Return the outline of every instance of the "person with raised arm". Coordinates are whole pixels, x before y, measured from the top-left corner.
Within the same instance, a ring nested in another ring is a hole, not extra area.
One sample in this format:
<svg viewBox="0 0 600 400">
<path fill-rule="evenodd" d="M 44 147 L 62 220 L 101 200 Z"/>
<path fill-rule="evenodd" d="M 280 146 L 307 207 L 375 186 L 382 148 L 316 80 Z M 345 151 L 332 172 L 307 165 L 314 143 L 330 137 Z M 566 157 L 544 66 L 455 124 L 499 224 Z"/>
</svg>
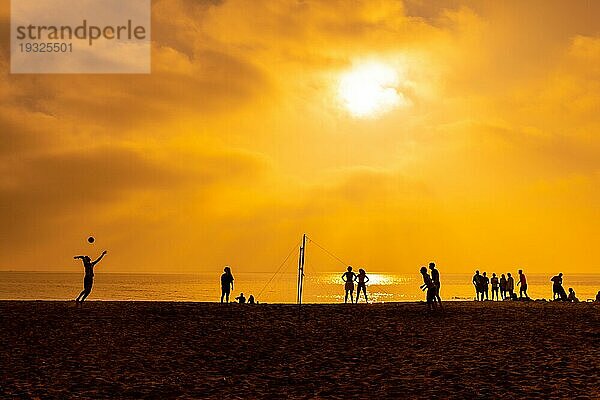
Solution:
<svg viewBox="0 0 600 400">
<path fill-rule="evenodd" d="M 74 256 L 74 259 L 81 259 L 84 267 L 85 272 L 84 277 L 84 288 L 79 295 L 75 300 L 77 304 L 82 304 L 91 292 L 93 285 L 94 272 L 94 268 L 103 258 L 107 253 L 105 249 L 100 256 L 94 261 L 91 261 L 91 257 L 82 255 L 78 256 Z"/>
</svg>

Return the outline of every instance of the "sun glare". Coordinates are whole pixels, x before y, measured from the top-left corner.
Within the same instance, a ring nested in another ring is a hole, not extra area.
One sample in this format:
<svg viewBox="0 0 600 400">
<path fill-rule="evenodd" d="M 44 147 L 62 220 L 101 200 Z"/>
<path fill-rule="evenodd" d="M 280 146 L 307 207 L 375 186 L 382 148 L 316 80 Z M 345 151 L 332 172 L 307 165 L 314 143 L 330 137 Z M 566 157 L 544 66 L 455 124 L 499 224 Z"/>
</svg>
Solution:
<svg viewBox="0 0 600 400">
<path fill-rule="evenodd" d="M 398 71 L 388 65 L 376 62 L 362 64 L 355 67 L 342 75 L 339 82 L 338 93 L 340 100 L 351 115 L 359 118 L 376 117 L 397 107 L 406 104 L 407 102 L 403 94 L 397 90 L 399 83 L 399 76 Z"/>
</svg>

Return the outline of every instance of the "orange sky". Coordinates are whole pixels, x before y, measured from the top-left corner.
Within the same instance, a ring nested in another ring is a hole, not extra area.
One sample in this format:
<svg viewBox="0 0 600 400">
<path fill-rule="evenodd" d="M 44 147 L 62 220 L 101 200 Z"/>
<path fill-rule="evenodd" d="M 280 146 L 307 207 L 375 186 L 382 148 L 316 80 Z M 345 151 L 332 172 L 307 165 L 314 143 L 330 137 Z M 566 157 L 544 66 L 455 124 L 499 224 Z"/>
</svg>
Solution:
<svg viewBox="0 0 600 400">
<path fill-rule="evenodd" d="M 598 272 L 600 200 L 600 2 L 587 1 L 301 1 L 228 1 L 154 0 L 152 75 L 9 75 L 9 0 L 0 0 L 0 90 L 0 269 L 79 271 L 72 254 L 110 252 L 101 268 L 110 272 L 208 272 L 231 264 L 235 271 L 273 271 L 304 231 L 352 264 L 381 272 L 411 272 L 432 259 L 446 272 L 468 272 L 477 267 L 500 271 L 521 267 L 530 272 Z M 402 101 L 375 115 L 360 117 L 349 112 L 339 94 L 341 78 L 367 62 L 393 69 L 397 78 L 391 89 Z M 307 269 L 328 270 L 344 267 L 307 253 Z M 84 242 L 90 233 L 98 238 L 94 246 Z"/>
</svg>

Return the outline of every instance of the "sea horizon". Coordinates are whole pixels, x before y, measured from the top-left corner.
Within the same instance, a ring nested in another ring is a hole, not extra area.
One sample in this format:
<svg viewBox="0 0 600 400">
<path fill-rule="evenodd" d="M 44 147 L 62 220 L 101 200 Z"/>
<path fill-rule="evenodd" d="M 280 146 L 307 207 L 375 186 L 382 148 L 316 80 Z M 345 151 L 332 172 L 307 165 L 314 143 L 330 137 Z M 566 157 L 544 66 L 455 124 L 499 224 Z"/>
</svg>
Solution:
<svg viewBox="0 0 600 400">
<path fill-rule="evenodd" d="M 88 300 L 121 301 L 169 301 L 192 302 L 215 302 L 220 300 L 219 273 L 214 272 L 184 273 L 150 273 L 98 272 L 95 277 L 94 287 Z M 73 300 L 82 288 L 83 273 L 77 272 L 0 271 L 0 300 Z M 297 274 L 290 272 L 275 274 L 271 272 L 239 272 L 234 274 L 235 282 L 230 301 L 243 292 L 246 297 L 252 294 L 260 303 L 296 304 L 296 292 Z M 367 286 L 369 302 L 411 302 L 425 300 L 425 294 L 418 288 L 422 283 L 420 274 L 394 274 L 373 272 L 368 274 L 371 280 Z M 344 303 L 344 292 L 341 277 L 343 271 L 306 273 L 303 297 L 303 303 Z M 442 273 L 441 299 L 448 301 L 469 301 L 474 299 L 475 293 L 471 280 L 473 273 Z M 564 284 L 565 289 L 573 287 L 581 301 L 593 299 L 600 287 L 600 274 L 566 273 Z M 527 274 L 529 287 L 528 294 L 533 299 L 552 299 L 551 275 L 540 273 Z M 365 302 L 361 294 L 360 302 Z"/>
</svg>

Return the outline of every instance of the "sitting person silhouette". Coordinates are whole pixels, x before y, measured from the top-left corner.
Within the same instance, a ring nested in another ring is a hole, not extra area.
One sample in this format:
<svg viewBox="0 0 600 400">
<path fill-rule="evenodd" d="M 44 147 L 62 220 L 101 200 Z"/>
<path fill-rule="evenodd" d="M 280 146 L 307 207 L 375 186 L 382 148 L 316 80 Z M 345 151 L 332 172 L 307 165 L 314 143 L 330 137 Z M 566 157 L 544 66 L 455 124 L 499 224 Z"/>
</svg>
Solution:
<svg viewBox="0 0 600 400">
<path fill-rule="evenodd" d="M 255 304 L 255 299 L 253 295 L 250 295 L 248 299 L 248 304 Z"/>
<path fill-rule="evenodd" d="M 344 302 L 347 303 L 348 295 L 350 295 L 350 299 L 352 304 L 354 302 L 353 297 L 354 286 L 354 282 L 356 279 L 356 275 L 353 271 L 352 273 L 352 268 L 353 267 L 349 266 L 347 268 L 347 272 L 346 272 L 342 275 L 342 279 L 345 283 L 345 298 Z"/>
<path fill-rule="evenodd" d="M 579 302 L 579 300 L 576 296 L 576 294 L 573 288 L 569 288 L 569 294 L 567 300 L 569 302 Z"/>
<path fill-rule="evenodd" d="M 90 256 L 75 256 L 74 259 L 81 259 L 85 270 L 84 281 L 84 289 L 75 300 L 77 304 L 81 304 L 88 296 L 91 292 L 93 284 L 94 271 L 94 267 L 100 262 L 107 253 L 106 249 L 96 260 L 92 262 Z"/>
<path fill-rule="evenodd" d="M 359 274 L 355 277 L 358 281 L 357 288 L 357 294 L 356 303 L 358 303 L 361 291 L 362 290 L 366 302 L 368 303 L 368 299 L 366 289 L 366 283 L 370 280 L 366 274 L 365 270 L 361 268 L 360 270 L 359 268 Z"/>
<path fill-rule="evenodd" d="M 243 293 L 240 293 L 240 296 L 236 297 L 235 300 L 238 300 L 239 304 L 243 304 L 246 303 L 246 298 L 245 298 Z"/>
</svg>

